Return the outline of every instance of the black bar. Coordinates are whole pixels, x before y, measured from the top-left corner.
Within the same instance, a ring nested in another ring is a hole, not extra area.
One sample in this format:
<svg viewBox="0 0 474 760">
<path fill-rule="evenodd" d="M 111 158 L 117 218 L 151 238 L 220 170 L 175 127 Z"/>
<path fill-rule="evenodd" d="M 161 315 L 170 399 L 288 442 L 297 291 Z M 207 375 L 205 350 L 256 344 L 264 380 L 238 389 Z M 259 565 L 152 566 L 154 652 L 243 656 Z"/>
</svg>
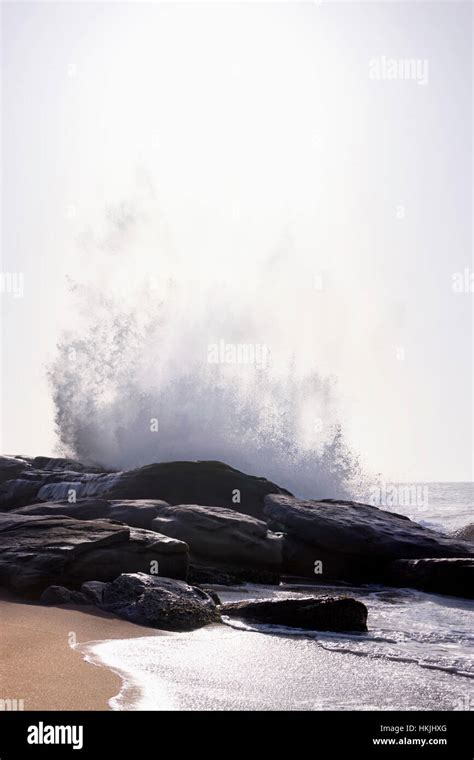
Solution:
<svg viewBox="0 0 474 760">
<path fill-rule="evenodd" d="M 284 712 L 28 712 L 0 712 L 0 760 L 16 760 L 24 756 L 41 758 L 96 757 L 100 752 L 104 759 L 127 756 L 134 760 L 148 754 L 156 759 L 175 755 L 180 757 L 189 752 L 222 755 L 230 751 L 254 755 L 257 748 L 267 755 L 290 750 L 293 757 L 305 755 L 314 760 L 336 757 L 367 757 L 448 758 L 452 760 L 472 760 L 474 753 L 472 713 L 465 712 Z M 68 739 L 77 745 L 77 752 L 72 744 L 32 744 L 27 738 L 47 740 L 51 737 Z M 70 727 L 63 735 L 51 731 L 50 727 Z"/>
</svg>

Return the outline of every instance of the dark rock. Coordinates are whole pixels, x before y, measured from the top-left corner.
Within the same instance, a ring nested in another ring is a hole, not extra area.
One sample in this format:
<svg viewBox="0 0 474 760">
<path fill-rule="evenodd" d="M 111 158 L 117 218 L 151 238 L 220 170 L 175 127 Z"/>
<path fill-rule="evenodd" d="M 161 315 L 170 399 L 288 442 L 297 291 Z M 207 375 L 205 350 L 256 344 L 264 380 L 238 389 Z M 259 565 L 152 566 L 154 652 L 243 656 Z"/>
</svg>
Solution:
<svg viewBox="0 0 474 760">
<path fill-rule="evenodd" d="M 393 562 L 390 566 L 389 581 L 395 585 L 411 587 L 430 592 L 474 599 L 474 558 L 430 558 L 412 560 L 401 559 Z"/>
<path fill-rule="evenodd" d="M 3 481 L 0 485 L 0 509 L 5 510 L 23 506 L 25 504 L 30 504 L 35 503 L 38 499 L 38 494 L 42 485 L 42 481 L 35 479 L 29 479 L 28 474 L 23 471 L 18 478 Z"/>
<path fill-rule="evenodd" d="M 54 458 L 39 456 L 32 459 L 31 462 L 33 468 L 40 470 L 56 471 L 55 470 L 83 473 L 102 473 L 107 471 L 103 468 L 91 465 L 85 465 L 75 460 L 64 458 Z"/>
<path fill-rule="evenodd" d="M 252 476 L 241 472 L 221 462 L 215 461 L 183 461 L 152 464 L 130 471 L 122 473 L 106 496 L 113 499 L 161 499 L 172 505 L 185 504 L 226 507 L 259 518 L 263 518 L 263 503 L 265 495 L 273 493 L 287 494 L 288 492 L 264 478 Z M 234 503 L 233 496 L 237 489 L 240 493 L 240 503 Z"/>
<path fill-rule="evenodd" d="M 190 586 L 184 582 L 149 575 L 142 573 L 122 575 L 104 588 L 102 608 L 134 623 L 167 630 L 178 631 L 192 630 L 220 620 L 220 615 L 212 598 L 202 589 Z"/>
<path fill-rule="evenodd" d="M 23 507 L 41 502 L 55 502 L 68 500 L 73 493 L 75 501 L 84 498 L 115 500 L 163 500 L 171 504 L 194 504 L 227 507 L 231 509 L 237 506 L 239 512 L 263 518 L 263 497 L 270 493 L 288 494 L 285 490 L 265 479 L 245 474 L 223 463 L 211 461 L 171 462 L 152 464 L 125 472 L 103 472 L 93 467 L 89 468 L 71 460 L 40 458 L 31 460 L 34 466 L 24 459 L 24 469 L 8 464 L 12 469 L 5 482 L 0 484 L 0 509 L 4 510 Z M 234 500 L 237 490 L 240 494 L 240 502 L 236 505 Z"/>
<path fill-rule="evenodd" d="M 189 545 L 191 560 L 198 565 L 228 568 L 231 573 L 239 576 L 241 581 L 272 582 L 269 576 L 280 577 L 283 536 L 268 531 L 265 523 L 254 518 L 225 508 L 194 505 L 171 506 L 165 502 L 157 500 L 110 500 L 90 498 L 78 500 L 75 504 L 67 501 L 41 503 L 13 510 L 14 514 L 33 515 L 67 515 L 81 520 L 110 519 L 123 522 L 130 526 L 150 528 L 165 535 L 185 541 Z"/>
<path fill-rule="evenodd" d="M 14 478 L 6 480 L 0 484 L 0 509 L 7 510 L 23 507 L 41 502 L 69 500 L 73 497 L 76 502 L 79 497 L 93 498 L 99 496 L 110 488 L 117 478 L 116 474 L 105 473 L 97 474 L 71 472 L 63 470 L 42 471 L 25 464 L 25 469 Z"/>
<path fill-rule="evenodd" d="M 458 540 L 462 540 L 474 543 L 474 523 L 471 523 L 455 531 L 451 535 L 451 537 Z"/>
<path fill-rule="evenodd" d="M 210 597 L 216 605 L 216 606 L 220 606 L 221 605 L 221 601 L 216 591 L 208 587 L 201 586 L 202 590 L 210 596 Z"/>
<path fill-rule="evenodd" d="M 99 546 L 90 550 L 87 554 L 79 556 L 75 562 L 73 568 L 74 576 L 84 580 L 95 579 L 105 581 L 114 579 L 122 573 L 147 572 L 156 572 L 157 575 L 183 579 L 187 578 L 188 560 L 188 548 L 185 543 L 154 532 L 136 528 L 126 528 L 129 532 L 129 539 L 123 546 L 120 551 Z"/>
<path fill-rule="evenodd" d="M 316 578 L 311 564 L 320 559 L 323 563 L 323 579 L 325 559 L 328 566 L 328 576 L 349 580 L 365 577 L 373 581 L 380 580 L 388 563 L 395 559 L 402 558 L 474 556 L 474 547 L 465 542 L 457 541 L 423 527 L 405 517 L 367 505 L 354 502 L 318 501 L 308 501 L 282 495 L 268 495 L 265 500 L 265 512 L 272 521 L 284 526 L 287 538 L 284 554 L 283 571 L 290 574 L 298 567 L 298 573 Z"/>
<path fill-rule="evenodd" d="M 65 604 L 89 604 L 89 601 L 84 594 L 78 591 L 69 589 L 65 587 L 53 585 L 45 589 L 41 595 L 40 602 L 47 605 L 57 606 Z"/>
<path fill-rule="evenodd" d="M 5 456 L 0 456 L 0 483 L 10 480 L 18 478 L 22 472 L 30 466 L 26 460 L 17 457 Z"/>
<path fill-rule="evenodd" d="M 103 594 L 107 584 L 106 582 L 96 581 L 89 581 L 81 584 L 81 592 L 88 601 L 89 603 L 98 605 L 99 607 L 102 603 L 103 599 Z"/>
<path fill-rule="evenodd" d="M 241 618 L 257 623 L 278 625 L 309 630 L 344 631 L 367 631 L 367 609 L 362 602 L 346 597 L 337 598 L 325 597 L 303 597 L 296 599 L 275 599 L 237 602 L 222 604 L 220 610 L 222 615 Z"/>
<path fill-rule="evenodd" d="M 186 578 L 188 562 L 188 548 L 185 543 L 151 532 L 103 521 L 79 521 L 69 517 L 29 516 L 10 513 L 0 514 L 0 584 L 20 593 L 36 596 L 48 586 L 62 584 L 75 587 L 88 580 L 111 581 L 123 572 L 148 571 L 152 568 L 170 577 Z"/>
<path fill-rule="evenodd" d="M 76 502 L 81 498 L 100 498 L 107 494 L 120 477 L 120 473 L 100 473 L 96 474 L 80 473 L 59 470 L 40 473 L 43 479 L 37 494 L 37 501 L 48 502 L 69 500 L 72 494 Z"/>
<path fill-rule="evenodd" d="M 323 584 L 340 581 L 342 579 L 349 579 L 353 582 L 363 582 L 372 577 L 374 572 L 374 564 L 370 557 L 366 558 L 361 554 L 351 554 L 326 550 L 321 547 L 305 543 L 295 538 L 289 534 L 285 534 L 283 544 L 282 574 L 286 575 L 311 578 L 313 582 Z"/>
<path fill-rule="evenodd" d="M 279 573 L 281 569 L 282 557 L 282 536 L 268 531 L 265 523 L 253 517 L 225 508 L 192 504 L 173 506 L 166 505 L 160 508 L 159 515 L 152 521 L 152 528 L 166 535 L 184 540 L 190 547 L 190 560 L 195 564 L 202 564 L 221 567 L 230 566 L 269 571 Z"/>
<path fill-rule="evenodd" d="M 187 578 L 189 583 L 199 585 L 211 584 L 215 585 L 232 586 L 241 585 L 247 583 L 254 583 L 264 585 L 278 585 L 280 582 L 280 574 L 275 572 L 230 566 L 224 567 L 213 567 L 201 565 L 190 565 Z"/>
<path fill-rule="evenodd" d="M 48 502 L 31 505 L 13 510 L 16 514 L 35 515 L 65 515 L 83 520 L 110 519 L 118 522 L 122 522 L 132 527 L 151 529 L 153 520 L 160 514 L 160 510 L 169 506 L 166 502 L 155 500 L 144 500 L 112 501 L 95 498 L 84 498 L 72 503 L 68 501 Z"/>
</svg>

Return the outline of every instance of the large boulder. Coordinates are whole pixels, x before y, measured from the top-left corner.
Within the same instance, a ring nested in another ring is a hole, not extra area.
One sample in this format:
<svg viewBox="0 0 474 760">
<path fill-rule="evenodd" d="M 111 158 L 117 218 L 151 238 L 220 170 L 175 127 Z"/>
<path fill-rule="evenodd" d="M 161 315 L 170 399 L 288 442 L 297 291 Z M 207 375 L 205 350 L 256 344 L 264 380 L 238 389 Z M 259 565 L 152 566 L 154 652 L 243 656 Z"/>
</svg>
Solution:
<svg viewBox="0 0 474 760">
<path fill-rule="evenodd" d="M 183 461 L 152 464 L 130 471 L 122 473 L 106 496 L 113 499 L 161 499 L 172 505 L 185 504 L 226 507 L 259 518 L 263 517 L 264 496 L 274 493 L 288 494 L 285 490 L 265 479 L 243 473 L 221 462 L 215 461 Z"/>
<path fill-rule="evenodd" d="M 87 554 L 76 558 L 73 568 L 73 578 L 81 582 L 92 579 L 106 581 L 114 579 L 121 573 L 150 572 L 172 578 L 186 579 L 189 560 L 188 546 L 184 542 L 164 536 L 155 532 L 137 528 L 128 528 L 129 536 L 123 547 L 112 550 L 107 547 L 98 546 L 90 550 Z"/>
<path fill-rule="evenodd" d="M 320 545 L 310 544 L 297 539 L 290 532 L 283 536 L 282 574 L 290 576 L 298 576 L 312 578 L 315 583 L 330 583 L 334 581 L 347 580 L 353 583 L 364 582 L 372 577 L 374 570 L 374 562 L 372 558 L 361 553 L 338 552 L 333 549 L 327 549 Z M 378 571 L 378 565 L 376 561 L 375 570 Z"/>
<path fill-rule="evenodd" d="M 474 558 L 432 558 L 411 560 L 403 559 L 394 561 L 390 566 L 390 581 L 397 586 L 407 586 L 430 592 L 474 599 Z"/>
<path fill-rule="evenodd" d="M 76 519 L 87 520 L 108 519 L 124 523 L 132 527 L 151 529 L 153 520 L 159 515 L 161 509 L 169 506 L 164 502 L 157 500 L 132 500 L 124 501 L 118 500 L 114 501 L 96 498 L 84 498 L 71 503 L 67 501 L 48 502 L 40 503 L 12 510 L 15 514 L 34 515 L 67 515 Z"/>
<path fill-rule="evenodd" d="M 131 526 L 154 530 L 160 533 L 186 542 L 190 548 L 190 559 L 195 566 L 212 570 L 225 567 L 233 576 L 249 581 L 267 582 L 272 578 L 279 577 L 281 570 L 283 536 L 269 531 L 265 523 L 254 518 L 225 508 L 195 505 L 171 505 L 159 500 L 109 500 L 92 498 L 78 500 L 75 504 L 67 501 L 39 503 L 14 510 L 10 513 L 28 515 L 65 515 L 84 520 L 111 519 Z"/>
<path fill-rule="evenodd" d="M 303 597 L 299 598 L 256 600 L 228 603 L 221 605 L 221 615 L 240 618 L 257 623 L 278 625 L 311 630 L 336 631 L 367 631 L 367 609 L 363 603 L 348 597 L 335 598 L 327 597 Z"/>
<path fill-rule="evenodd" d="M 185 543 L 154 532 L 131 528 L 102 520 L 82 521 L 64 516 L 29 516 L 8 513 L 0 515 L 0 584 L 18 592 L 37 597 L 49 585 L 65 585 L 78 588 L 82 582 L 93 580 L 111 581 L 123 572 L 152 571 L 174 578 L 186 578 L 188 563 L 188 548 Z"/>
<path fill-rule="evenodd" d="M 41 457 L 31 461 L 17 460 L 18 467 L 7 463 L 4 473 L 5 480 L 0 485 L 0 510 L 19 508 L 41 502 L 76 501 L 82 498 L 89 498 L 112 500 L 163 500 L 171 504 L 195 504 L 237 508 L 239 512 L 262 518 L 264 497 L 271 493 L 289 494 L 285 490 L 265 479 L 243 473 L 221 462 L 209 461 L 171 462 L 152 464 L 125 472 L 98 472 L 96 467 L 87 468 L 71 460 L 51 460 Z"/>
<path fill-rule="evenodd" d="M 283 568 L 286 573 L 303 575 L 322 580 L 339 578 L 345 580 L 382 580 L 389 562 L 401 558 L 452 557 L 465 557 L 474 556 L 474 546 L 465 542 L 456 540 L 430 530 L 403 516 L 382 510 L 373 506 L 346 501 L 310 501 L 282 495 L 268 495 L 265 500 L 265 512 L 273 529 L 284 530 L 286 535 Z M 315 576 L 315 565 L 320 560 L 323 573 Z"/>
<path fill-rule="evenodd" d="M 185 541 L 189 545 L 191 562 L 196 565 L 226 566 L 266 570 L 277 573 L 281 571 L 282 555 L 282 535 L 269 531 L 265 523 L 253 517 L 225 508 L 192 504 L 170 506 L 162 506 L 157 517 L 151 523 L 152 528 L 163 534 Z"/>
<path fill-rule="evenodd" d="M 191 630 L 221 620 L 214 600 L 203 590 L 179 581 L 140 573 L 121 575 L 105 587 L 102 598 L 101 608 L 118 616 L 137 624 L 166 630 L 179 631 Z"/>
<path fill-rule="evenodd" d="M 90 604 L 94 604 L 100 606 L 102 602 L 103 596 L 104 591 L 108 584 L 106 582 L 96 581 L 89 581 L 82 584 L 80 591 L 81 593 Z"/>
</svg>

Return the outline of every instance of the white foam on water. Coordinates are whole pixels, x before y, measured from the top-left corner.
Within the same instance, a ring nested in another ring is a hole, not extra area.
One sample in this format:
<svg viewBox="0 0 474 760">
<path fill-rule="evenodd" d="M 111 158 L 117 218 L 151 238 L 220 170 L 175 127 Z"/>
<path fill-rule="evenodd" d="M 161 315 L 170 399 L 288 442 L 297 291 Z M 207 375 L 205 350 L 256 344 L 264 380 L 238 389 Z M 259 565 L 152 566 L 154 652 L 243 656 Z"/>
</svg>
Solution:
<svg viewBox="0 0 474 760">
<path fill-rule="evenodd" d="M 278 626 L 258 626 L 227 618 L 224 625 L 213 625 L 188 633 L 167 633 L 135 639 L 94 642 L 87 646 L 86 655 L 119 673 L 123 680 L 122 691 L 110 701 L 113 709 L 144 709 L 167 710 L 190 709 L 309 709 L 313 710 L 336 709 L 469 709 L 474 706 L 473 620 L 474 603 L 404 590 L 353 588 L 349 594 L 366 602 L 369 609 L 369 632 L 365 634 L 310 632 Z M 285 590 L 254 586 L 251 594 L 256 598 L 296 595 Z M 222 593 L 221 597 L 247 599 L 249 586 L 244 589 L 232 588 Z M 328 590 L 314 587 L 303 592 L 327 595 Z"/>
<path fill-rule="evenodd" d="M 347 593 L 363 601 L 369 608 L 369 633 L 345 633 L 319 632 L 266 624 L 250 624 L 245 621 L 227 617 L 222 618 L 226 624 L 239 630 L 309 637 L 326 649 L 375 658 L 414 663 L 421 667 L 443 670 L 474 679 L 474 602 L 440 597 L 409 590 L 383 590 L 369 594 L 351 589 Z"/>
<path fill-rule="evenodd" d="M 125 640 L 109 640 L 76 644 L 73 648 L 80 652 L 86 661 L 97 666 L 109 668 L 121 678 L 120 692 L 109 699 L 109 707 L 114 710 L 133 710 L 148 709 L 146 695 L 152 692 L 154 704 L 160 704 L 160 709 L 167 710 L 178 709 L 172 697 L 162 683 L 147 672 L 146 662 L 139 665 L 135 663 L 133 657 L 120 658 L 121 645 L 126 644 L 129 656 L 133 647 L 129 648 L 129 644 L 133 643 L 134 639 Z M 141 647 L 148 644 L 146 636 L 140 639 Z M 150 644 L 157 636 L 150 637 Z"/>
</svg>

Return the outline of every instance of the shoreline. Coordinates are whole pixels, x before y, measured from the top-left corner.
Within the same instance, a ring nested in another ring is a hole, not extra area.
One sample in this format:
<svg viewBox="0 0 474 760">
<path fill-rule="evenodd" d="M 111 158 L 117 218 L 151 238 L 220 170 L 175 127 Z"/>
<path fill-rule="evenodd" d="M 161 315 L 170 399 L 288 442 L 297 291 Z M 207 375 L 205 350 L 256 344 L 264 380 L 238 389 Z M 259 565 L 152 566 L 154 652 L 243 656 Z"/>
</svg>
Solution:
<svg viewBox="0 0 474 760">
<path fill-rule="evenodd" d="M 93 607 L 51 607 L 20 599 L 12 594 L 1 592 L 0 600 L 0 700 L 23 700 L 23 710 L 91 710 L 106 711 L 111 709 L 110 701 L 122 693 L 126 686 L 124 678 L 119 671 L 110 668 L 95 658 L 86 658 L 85 651 L 90 646 L 116 639 L 128 639 L 159 635 L 159 631 L 148 629 L 114 617 Z"/>
<path fill-rule="evenodd" d="M 460 710 L 471 709 L 474 672 L 452 671 L 467 663 L 465 650 L 453 651 L 450 622 L 454 606 L 458 609 L 458 628 L 469 632 L 469 619 L 474 606 L 456 599 L 441 601 L 437 598 L 414 590 L 395 599 L 394 592 L 381 589 L 368 596 L 373 624 L 368 634 L 292 633 L 269 626 L 209 625 L 191 631 L 172 632 L 141 626 L 111 616 L 95 607 L 46 606 L 4 593 L 0 594 L 0 699 L 23 699 L 25 710 L 162 711 L 201 710 Z M 433 657 L 426 650 L 425 622 L 435 617 L 438 636 L 432 643 Z M 246 597 L 250 589 L 233 587 L 219 592 L 224 602 Z M 255 586 L 250 590 L 253 599 L 268 595 L 268 588 Z"/>
</svg>

